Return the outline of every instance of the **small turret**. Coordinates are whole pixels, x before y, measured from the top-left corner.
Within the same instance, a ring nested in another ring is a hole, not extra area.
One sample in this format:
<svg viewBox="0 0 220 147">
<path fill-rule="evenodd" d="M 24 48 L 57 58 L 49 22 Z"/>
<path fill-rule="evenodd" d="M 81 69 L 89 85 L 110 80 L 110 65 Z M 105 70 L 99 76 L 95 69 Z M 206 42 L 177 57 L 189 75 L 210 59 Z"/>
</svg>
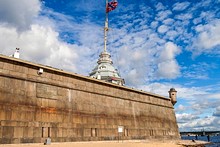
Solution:
<svg viewBox="0 0 220 147">
<path fill-rule="evenodd" d="M 177 100 L 176 95 L 177 91 L 173 88 L 171 88 L 169 92 L 168 90 L 169 94 L 170 99 L 171 97 L 171 102 L 174 106 L 176 104 Z"/>
</svg>

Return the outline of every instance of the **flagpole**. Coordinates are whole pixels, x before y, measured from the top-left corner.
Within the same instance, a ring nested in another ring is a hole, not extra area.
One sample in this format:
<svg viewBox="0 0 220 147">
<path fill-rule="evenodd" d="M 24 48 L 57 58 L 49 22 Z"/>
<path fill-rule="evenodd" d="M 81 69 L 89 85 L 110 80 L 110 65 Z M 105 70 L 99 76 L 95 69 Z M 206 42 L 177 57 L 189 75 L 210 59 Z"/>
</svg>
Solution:
<svg viewBox="0 0 220 147">
<path fill-rule="evenodd" d="M 108 25 L 108 13 L 106 10 L 106 17 L 104 31 L 104 52 L 107 52 L 107 39 Z M 108 4 L 108 0 L 106 0 L 106 8 Z"/>
</svg>

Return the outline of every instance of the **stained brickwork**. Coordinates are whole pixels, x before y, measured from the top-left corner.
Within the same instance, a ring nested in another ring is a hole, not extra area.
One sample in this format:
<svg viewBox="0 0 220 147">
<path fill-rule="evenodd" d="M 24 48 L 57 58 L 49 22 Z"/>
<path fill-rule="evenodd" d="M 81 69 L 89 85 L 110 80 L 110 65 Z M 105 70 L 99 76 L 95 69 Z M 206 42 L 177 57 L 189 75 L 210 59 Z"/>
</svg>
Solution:
<svg viewBox="0 0 220 147">
<path fill-rule="evenodd" d="M 32 143 L 43 142 L 48 137 L 52 138 L 52 142 L 82 141 L 97 140 L 114 140 L 119 138 L 124 139 L 145 139 L 158 138 L 179 139 L 179 134 L 173 107 L 170 99 L 157 95 L 109 83 L 67 72 L 57 69 L 21 60 L 0 55 L 0 144 L 11 143 Z M 118 126 L 124 126 L 123 133 L 118 133 Z M 39 67 L 45 71 L 41 74 L 38 74 Z"/>
</svg>

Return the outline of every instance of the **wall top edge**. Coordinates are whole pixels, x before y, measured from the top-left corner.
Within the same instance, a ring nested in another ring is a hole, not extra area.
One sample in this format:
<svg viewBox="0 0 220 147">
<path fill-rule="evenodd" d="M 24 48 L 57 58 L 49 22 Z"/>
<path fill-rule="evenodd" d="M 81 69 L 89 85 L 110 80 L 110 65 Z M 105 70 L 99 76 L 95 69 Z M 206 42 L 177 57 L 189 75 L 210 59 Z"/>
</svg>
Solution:
<svg viewBox="0 0 220 147">
<path fill-rule="evenodd" d="M 8 60 L 10 62 L 15 62 L 28 66 L 32 66 L 34 68 L 43 68 L 45 70 L 56 72 L 65 76 L 66 75 L 76 77 L 76 78 L 88 81 L 95 83 L 99 83 L 100 84 L 109 86 L 113 87 L 130 91 L 147 95 L 153 96 L 158 98 L 163 99 L 170 101 L 170 98 L 166 97 L 156 94 L 140 90 L 124 86 L 117 85 L 112 83 L 110 83 L 96 79 L 89 77 L 81 75 L 80 75 L 76 73 L 65 71 L 64 70 L 49 66 L 36 63 L 25 60 L 12 57 L 7 56 L 0 54 L 0 60 Z"/>
</svg>

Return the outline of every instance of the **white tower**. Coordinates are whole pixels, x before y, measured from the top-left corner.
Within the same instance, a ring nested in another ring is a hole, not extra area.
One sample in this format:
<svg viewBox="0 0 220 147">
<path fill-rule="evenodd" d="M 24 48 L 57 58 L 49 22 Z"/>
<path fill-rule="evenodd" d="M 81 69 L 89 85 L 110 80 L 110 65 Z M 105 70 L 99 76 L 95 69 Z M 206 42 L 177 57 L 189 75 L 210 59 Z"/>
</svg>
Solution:
<svg viewBox="0 0 220 147">
<path fill-rule="evenodd" d="M 120 85 L 124 85 L 124 79 L 121 78 L 117 70 L 113 67 L 113 63 L 110 57 L 111 57 L 109 52 L 104 51 L 98 56 L 100 57 L 97 63 L 99 64 L 94 68 L 90 74 L 90 78 L 91 77 L 102 80 Z"/>
<path fill-rule="evenodd" d="M 177 97 L 176 99 L 177 96 L 176 97 L 177 92 L 174 88 L 171 88 L 169 92 L 168 90 L 169 94 L 170 99 L 171 97 L 171 102 L 174 106 L 175 105 L 177 101 Z"/>
<path fill-rule="evenodd" d="M 109 29 L 108 28 L 108 10 L 106 13 L 106 18 L 104 30 L 104 51 L 98 56 L 100 57 L 97 63 L 99 64 L 94 68 L 90 74 L 90 78 L 91 77 L 113 83 L 120 85 L 124 85 L 124 79 L 121 78 L 118 72 L 113 66 L 113 64 L 110 53 L 107 52 L 107 33 Z M 106 0 L 106 6 L 108 5 L 108 1 Z"/>
</svg>

